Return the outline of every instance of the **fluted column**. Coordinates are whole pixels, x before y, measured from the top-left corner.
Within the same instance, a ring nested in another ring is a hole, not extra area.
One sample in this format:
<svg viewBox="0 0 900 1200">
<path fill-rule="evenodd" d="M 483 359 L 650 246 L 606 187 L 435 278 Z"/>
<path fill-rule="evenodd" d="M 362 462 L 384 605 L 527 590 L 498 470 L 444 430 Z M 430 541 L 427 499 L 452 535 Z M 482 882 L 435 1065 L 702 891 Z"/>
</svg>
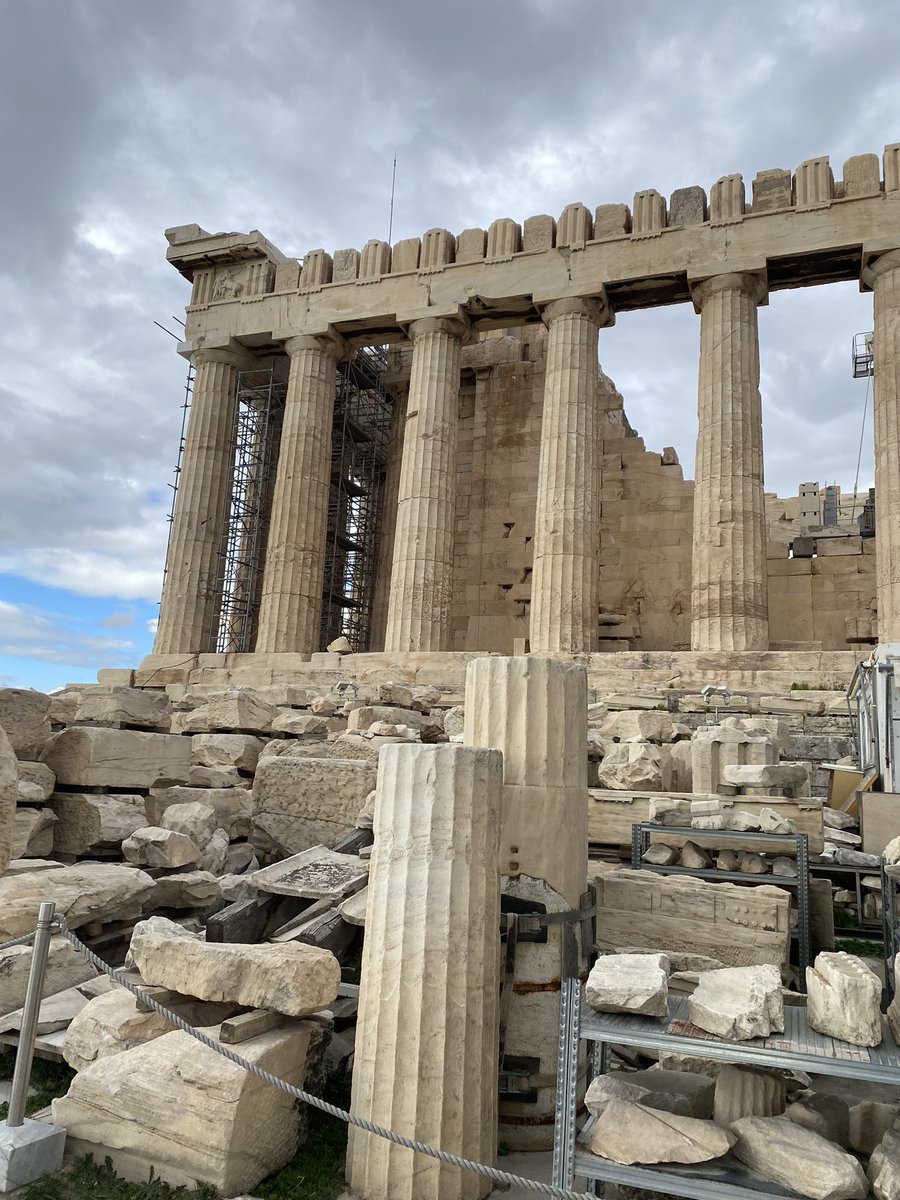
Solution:
<svg viewBox="0 0 900 1200">
<path fill-rule="evenodd" d="M 596 428 L 598 369 L 598 328 L 611 322 L 609 310 L 602 301 L 573 299 L 553 302 L 543 310 L 543 319 L 549 329 L 538 477 L 530 617 L 530 647 L 533 652 L 591 652 L 597 649 L 599 590 L 599 514 L 597 502 L 596 473 L 598 469 Z"/>
<path fill-rule="evenodd" d="M 195 350 L 194 354 L 195 378 L 167 558 L 166 574 L 154 647 L 154 654 L 198 653 L 212 651 L 218 626 L 221 585 L 217 578 L 217 568 L 228 519 L 234 459 L 234 434 L 237 373 L 249 363 L 240 352 L 225 348 Z"/>
<path fill-rule="evenodd" d="M 396 522 L 399 484 L 406 418 L 409 384 L 407 380 L 388 386 L 393 400 L 388 442 L 387 463 L 378 516 L 378 544 L 375 587 L 371 607 L 369 650 L 378 651 L 384 648 Z"/>
<path fill-rule="evenodd" d="M 874 415 L 876 551 L 876 589 L 879 642 L 900 642 L 900 249 L 884 253 L 866 265 L 862 279 L 874 292 Z"/>
<path fill-rule="evenodd" d="M 350 352 L 344 341 L 337 336 L 301 336 L 288 339 L 284 345 L 291 359 L 264 569 L 256 646 L 256 652 L 294 652 L 309 655 L 319 648 L 324 562 L 331 469 L 332 430 L 338 360 Z"/>
<path fill-rule="evenodd" d="M 461 343 L 467 327 L 461 319 L 433 318 L 414 321 L 408 329 L 414 347 L 399 487 L 385 646 L 387 652 L 442 651 L 450 649 L 455 519 L 457 425 Z"/>
<path fill-rule="evenodd" d="M 697 446 L 695 471 L 692 578 L 692 649 L 696 651 L 761 651 L 768 650 L 767 561 L 757 307 L 765 295 L 765 283 L 757 274 L 743 273 L 710 277 L 692 288 L 695 307 L 701 316 Z"/>
<path fill-rule="evenodd" d="M 497 1143 L 497 1083 L 500 963 L 499 823 L 502 758 L 497 750 L 449 745 L 384 746 L 379 760 L 374 819 L 375 841 L 370 870 L 351 1104 L 354 1113 L 407 1136 L 489 1165 L 495 1162 Z M 491 1192 L 490 1181 L 351 1128 L 346 1174 L 352 1192 L 366 1200 L 475 1200 Z"/>
</svg>

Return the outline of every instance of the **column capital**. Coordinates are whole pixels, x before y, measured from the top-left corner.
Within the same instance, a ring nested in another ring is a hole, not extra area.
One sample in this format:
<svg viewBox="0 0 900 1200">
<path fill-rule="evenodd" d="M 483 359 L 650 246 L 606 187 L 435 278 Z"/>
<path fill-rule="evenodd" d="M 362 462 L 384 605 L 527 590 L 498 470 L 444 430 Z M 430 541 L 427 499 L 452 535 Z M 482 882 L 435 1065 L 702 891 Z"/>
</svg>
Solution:
<svg viewBox="0 0 900 1200">
<path fill-rule="evenodd" d="M 768 303 L 768 287 L 766 271 L 764 269 L 727 272 L 697 278 L 689 276 L 689 284 L 695 310 L 699 315 L 705 301 L 711 296 L 727 290 L 734 290 L 748 295 L 759 305 Z"/>
<path fill-rule="evenodd" d="M 877 279 L 889 271 L 900 268 L 900 248 L 869 248 L 864 245 L 860 284 L 861 290 L 872 290 Z"/>
<path fill-rule="evenodd" d="M 302 334 L 282 336 L 281 341 L 286 353 L 291 356 L 303 350 L 315 350 L 330 356 L 337 362 L 349 358 L 352 353 L 352 346 L 336 331 L 330 326 L 326 333 L 318 334 Z"/>
<path fill-rule="evenodd" d="M 259 366 L 259 362 L 250 350 L 235 340 L 229 340 L 229 342 L 221 345 L 212 345 L 204 343 L 194 347 L 191 353 L 195 366 L 200 366 L 216 363 L 221 363 L 233 367 L 238 370 L 247 370 Z"/>
<path fill-rule="evenodd" d="M 441 333 L 457 337 L 462 341 L 467 340 L 471 333 L 471 326 L 469 321 L 462 313 L 457 316 L 431 317 L 422 318 L 411 321 L 407 327 L 407 335 L 412 342 L 422 335 L 430 333 Z"/>
<path fill-rule="evenodd" d="M 542 321 L 549 328 L 555 320 L 566 315 L 580 315 L 592 319 L 598 328 L 612 326 L 615 322 L 615 315 L 604 290 L 601 294 L 592 298 L 568 297 L 553 301 L 539 306 Z"/>
</svg>

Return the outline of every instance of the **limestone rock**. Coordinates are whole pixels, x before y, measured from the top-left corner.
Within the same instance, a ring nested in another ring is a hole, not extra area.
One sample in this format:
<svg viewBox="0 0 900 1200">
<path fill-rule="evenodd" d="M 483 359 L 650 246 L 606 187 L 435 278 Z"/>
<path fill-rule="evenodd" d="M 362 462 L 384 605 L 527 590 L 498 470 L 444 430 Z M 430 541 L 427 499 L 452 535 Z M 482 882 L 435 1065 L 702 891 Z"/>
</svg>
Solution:
<svg viewBox="0 0 900 1200">
<path fill-rule="evenodd" d="M 671 743 L 676 737 L 673 718 L 666 712 L 639 710 L 622 710 L 609 714 L 600 726 L 600 731 L 603 736 L 615 742 L 622 742 L 633 737 L 646 742 Z"/>
<path fill-rule="evenodd" d="M 207 871 L 216 876 L 220 875 L 224 872 L 229 846 L 229 839 L 227 833 L 220 828 L 215 830 L 212 836 L 200 853 L 197 864 L 199 869 Z"/>
<path fill-rule="evenodd" d="M 260 764 L 253 783 L 253 819 L 250 837 L 254 844 L 267 850 L 273 842 L 283 854 L 295 854 L 321 843 L 330 843 L 351 830 L 367 796 L 375 786 L 376 768 L 365 762 L 325 758 L 298 759 L 279 757 L 264 759 Z"/>
<path fill-rule="evenodd" d="M 198 802 L 211 807 L 216 815 L 217 826 L 225 829 L 232 838 L 246 837 L 249 832 L 253 803 L 250 791 L 244 788 L 200 788 L 173 786 L 157 791 L 145 800 L 146 823 L 162 826 L 164 813 L 171 806 Z"/>
<path fill-rule="evenodd" d="M 589 1146 L 593 1153 L 622 1164 L 674 1162 L 685 1163 L 705 1162 L 725 1155 L 735 1142 L 734 1135 L 711 1122 L 647 1108 L 627 1100 L 610 1100 L 598 1118 L 590 1134 Z"/>
<path fill-rule="evenodd" d="M 152 1011 L 148 1013 L 138 1012 L 136 999 L 128 991 L 117 989 L 94 999 L 84 1007 L 68 1026 L 62 1047 L 63 1058 L 75 1071 L 82 1071 L 95 1060 L 127 1050 L 170 1032 L 175 1028 L 164 1018 Z"/>
<path fill-rule="evenodd" d="M 18 781 L 17 762 L 5 730 L 0 725 L 0 876 L 5 872 L 11 858 L 14 819 L 17 802 Z"/>
<path fill-rule="evenodd" d="M 804 1128 L 811 1130 L 828 1140 L 844 1147 L 849 1146 L 849 1106 L 843 1098 L 826 1093 L 816 1092 L 789 1105 L 784 1115 L 788 1119 Z"/>
<path fill-rule="evenodd" d="M 763 832 L 774 834 L 791 834 L 796 832 L 794 825 L 785 819 L 775 810 L 769 807 L 763 807 L 759 813 L 760 828 Z"/>
<path fill-rule="evenodd" d="M 252 779 L 247 776 L 241 775 L 238 769 L 233 767 L 208 767 L 192 764 L 189 769 L 187 779 L 187 786 L 198 788 L 249 788 L 252 784 Z M 180 781 L 166 781 L 166 785 L 178 786 Z M 158 781 L 156 786 L 162 786 Z"/>
<path fill-rule="evenodd" d="M 34 808 L 17 806 L 13 816 L 10 854 L 12 858 L 33 857 L 44 858 L 54 850 L 53 828 L 56 818 L 52 810 L 45 808 Z"/>
<path fill-rule="evenodd" d="M 418 731 L 428 724 L 428 720 L 418 711 L 391 706 L 360 706 L 349 713 L 347 720 L 347 732 L 363 732 L 378 723 L 406 726 Z"/>
<path fill-rule="evenodd" d="M 255 770 L 260 753 L 264 744 L 261 738 L 245 734 L 211 733 L 199 733 L 190 738 L 191 752 L 194 763 L 199 766 L 210 767 L 230 767 L 249 772 Z"/>
<path fill-rule="evenodd" d="M 182 872 L 175 872 L 157 877 L 154 882 L 152 901 L 154 908 L 192 909 L 208 907 L 220 898 L 221 893 L 215 876 L 208 871 L 198 869 Z"/>
<path fill-rule="evenodd" d="M 161 816 L 160 825 L 164 828 L 189 837 L 199 849 L 203 850 L 219 827 L 215 810 L 210 806 L 197 801 L 189 803 L 170 805 Z"/>
<path fill-rule="evenodd" d="M 760 875 L 768 873 L 768 866 L 767 861 L 763 855 L 752 852 L 740 851 L 738 855 L 739 861 L 739 871 L 743 874 Z"/>
<path fill-rule="evenodd" d="M 144 872 L 129 866 L 96 863 L 65 867 L 52 871 L 39 871 L 0 879 L 0 940 L 11 939 L 34 929 L 40 902 L 46 900 L 54 901 L 57 910 L 65 915 L 70 928 L 75 929 L 85 924 L 113 920 L 120 921 L 140 916 L 142 907 L 153 891 L 154 881 Z"/>
<path fill-rule="evenodd" d="M 203 935 L 185 925 L 158 914 L 154 914 L 136 923 L 132 931 L 131 940 L 139 936 L 156 935 L 164 937 L 177 937 L 190 938 L 195 941 L 203 940 Z M 135 964 L 129 947 L 125 962 L 126 967 L 133 968 Z"/>
<path fill-rule="evenodd" d="M 54 851 L 61 854 L 83 855 L 96 847 L 118 846 L 137 829 L 146 825 L 143 796 L 130 794 L 93 794 L 66 792 L 53 794 L 50 806 L 57 819 L 53 834 Z"/>
<path fill-rule="evenodd" d="M 134 863 L 154 867 L 168 867 L 175 868 L 196 863 L 200 855 L 200 851 L 190 837 L 167 828 L 147 826 L 137 830 L 122 843 L 122 853 L 127 860 Z"/>
<path fill-rule="evenodd" d="M 288 710 L 283 712 L 273 721 L 272 728 L 274 732 L 282 732 L 290 734 L 295 737 L 324 740 L 331 731 L 330 724 L 330 719 L 311 714 Z"/>
<path fill-rule="evenodd" d="M 61 937 L 55 935 L 50 942 L 42 996 L 46 997 L 96 977 L 96 970 L 88 963 Z M 0 951 L 0 1016 L 15 1010 L 23 1005 L 32 956 L 31 945 L 13 947 Z"/>
<path fill-rule="evenodd" d="M 344 635 L 335 639 L 327 645 L 326 649 L 328 653 L 349 654 L 354 652 L 349 641 Z"/>
<path fill-rule="evenodd" d="M 235 688 L 210 697 L 205 716 L 207 728 L 211 731 L 238 731 L 255 734 L 268 732 L 278 715 L 277 707 L 260 699 L 246 688 Z"/>
<path fill-rule="evenodd" d="M 260 1180 L 289 1161 L 299 1145 L 300 1116 L 290 1095 L 256 1078 L 179 1030 L 94 1062 L 76 1076 L 66 1096 L 53 1102 L 53 1120 L 68 1130 L 69 1145 L 81 1153 L 91 1151 L 101 1160 L 110 1153 L 114 1164 L 146 1180 L 151 1165 L 159 1177 L 174 1186 L 194 1187 L 197 1181 L 210 1183 L 226 1196 L 249 1192 Z M 303 1087 L 310 1054 L 321 1041 L 321 1029 L 315 1022 L 291 1022 L 241 1044 L 241 1055 L 298 1087 Z M 218 1026 L 203 1030 L 215 1038 Z"/>
<path fill-rule="evenodd" d="M 591 1114 L 599 1117 L 611 1100 L 627 1100 L 640 1104 L 648 1093 L 648 1089 L 633 1081 L 630 1075 L 620 1072 L 612 1072 L 596 1076 L 591 1082 L 585 1094 L 585 1105 Z"/>
<path fill-rule="evenodd" d="M 600 1012 L 626 1012 L 661 1017 L 667 1016 L 669 960 L 666 954 L 604 954 L 597 961 L 591 971 L 585 986 L 585 1000 L 588 1005 Z"/>
<path fill-rule="evenodd" d="M 88 726 L 73 726 L 51 736 L 42 758 L 55 773 L 58 784 L 77 787 L 90 786 L 149 788 L 162 773 L 172 770 L 187 772 L 190 759 L 190 740 L 176 735 Z"/>
<path fill-rule="evenodd" d="M 725 782 L 739 787 L 774 788 L 798 791 L 808 784 L 809 774 L 806 766 L 796 763 L 775 763 L 757 764 L 746 763 L 733 765 L 725 765 L 722 770 L 722 775 Z"/>
<path fill-rule="evenodd" d="M 786 1097 L 786 1086 L 782 1076 L 740 1065 L 724 1064 L 715 1078 L 714 1117 L 717 1123 L 727 1127 L 734 1121 L 747 1116 L 773 1117 L 781 1115 L 785 1111 Z"/>
<path fill-rule="evenodd" d="M 651 799 L 649 806 L 649 821 L 656 825 L 681 827 L 690 826 L 691 820 L 691 806 L 690 801 L 668 797 L 662 797 L 658 799 Z"/>
<path fill-rule="evenodd" d="M 884 862 L 889 865 L 895 865 L 900 864 L 900 835 L 889 841 L 885 847 L 882 854 Z"/>
<path fill-rule="evenodd" d="M 43 762 L 18 760 L 17 764 L 18 776 L 18 791 L 19 803 L 44 803 L 51 797 L 55 784 L 55 776 L 48 766 Z"/>
<path fill-rule="evenodd" d="M 686 841 L 681 851 L 681 865 L 692 870 L 707 869 L 712 868 L 712 861 L 706 851 L 692 841 Z"/>
<path fill-rule="evenodd" d="M 776 856 L 773 861 L 772 866 L 772 874 L 787 878 L 797 878 L 798 874 L 798 870 L 796 860 L 785 856 Z"/>
<path fill-rule="evenodd" d="M 873 1150 L 867 1172 L 876 1200 L 900 1200 L 900 1132 L 891 1130 L 886 1132 L 880 1144 Z"/>
<path fill-rule="evenodd" d="M 78 723 L 119 724 L 156 728 L 167 726 L 171 709 L 171 702 L 164 691 L 140 688 L 114 687 L 91 687 L 80 691 L 75 719 Z"/>
<path fill-rule="evenodd" d="M 51 733 L 49 717 L 50 697 L 34 689 L 0 688 L 0 726 L 4 731 L 15 754 L 22 760 L 38 760 Z"/>
<path fill-rule="evenodd" d="M 365 887 L 338 903 L 337 908 L 342 920 L 348 924 L 364 928 L 366 921 L 366 915 L 368 899 L 368 887 Z"/>
<path fill-rule="evenodd" d="M 465 709 L 461 706 L 455 706 L 445 710 L 444 715 L 444 730 L 448 738 L 452 741 L 460 741 L 463 735 L 464 727 Z"/>
<path fill-rule="evenodd" d="M 671 785 L 671 757 L 668 749 L 646 742 L 621 742 L 613 745 L 599 767 L 596 786 L 601 788 L 652 791 L 668 791 Z"/>
<path fill-rule="evenodd" d="M 642 856 L 642 861 L 649 864 L 666 866 L 677 863 L 679 858 L 679 852 L 676 848 L 657 841 L 646 848 Z"/>
<path fill-rule="evenodd" d="M 735 1156 L 763 1178 L 816 1200 L 864 1200 L 868 1193 L 867 1181 L 860 1165 L 855 1158 L 818 1135 L 780 1117 L 767 1118 L 751 1116 L 734 1121 L 730 1128 L 737 1138 L 733 1151 Z"/>
<path fill-rule="evenodd" d="M 255 858 L 254 850 L 251 844 L 247 842 L 232 842 L 227 849 L 225 861 L 225 872 L 241 874 L 248 870 L 259 870 L 259 865 Z"/>
<path fill-rule="evenodd" d="M 697 987 L 688 1002 L 689 1020 L 702 1029 L 727 1039 L 744 1040 L 767 1036 L 774 1031 L 782 1032 L 784 1028 L 784 1008 L 780 973 L 774 966 L 768 965 L 730 968 L 702 973 Z"/>
<path fill-rule="evenodd" d="M 727 849 L 718 850 L 715 861 L 716 868 L 720 870 L 734 873 L 740 871 L 740 860 L 734 851 Z"/>
<path fill-rule="evenodd" d="M 629 1073 L 629 1082 L 645 1091 L 639 1102 L 646 1106 L 680 1115 L 703 1119 L 712 1119 L 715 1093 L 715 1081 L 700 1073 L 655 1067 L 646 1070 Z"/>
<path fill-rule="evenodd" d="M 878 1046 L 882 1040 L 882 1018 L 880 1010 L 881 981 L 859 958 L 844 952 L 821 952 L 816 958 L 814 966 L 806 970 L 808 1020 L 811 1027 L 821 1033 L 861 1046 Z"/>
<path fill-rule="evenodd" d="M 900 1116 L 900 1103 L 888 1103 L 873 1101 L 863 1101 L 851 1107 L 849 1111 L 848 1136 L 850 1147 L 857 1152 L 867 1155 L 871 1154 L 887 1132 Z"/>
<path fill-rule="evenodd" d="M 293 1016 L 305 1016 L 324 1008 L 335 999 L 340 978 L 340 964 L 330 951 L 297 942 L 263 945 L 213 944 L 149 934 L 132 937 L 131 953 L 144 981 L 205 1000 L 228 1001 L 251 1007 L 267 1008 Z"/>
<path fill-rule="evenodd" d="M 222 898 L 230 904 L 256 898 L 259 890 L 249 875 L 230 873 L 224 873 L 217 877 L 218 886 Z"/>
</svg>

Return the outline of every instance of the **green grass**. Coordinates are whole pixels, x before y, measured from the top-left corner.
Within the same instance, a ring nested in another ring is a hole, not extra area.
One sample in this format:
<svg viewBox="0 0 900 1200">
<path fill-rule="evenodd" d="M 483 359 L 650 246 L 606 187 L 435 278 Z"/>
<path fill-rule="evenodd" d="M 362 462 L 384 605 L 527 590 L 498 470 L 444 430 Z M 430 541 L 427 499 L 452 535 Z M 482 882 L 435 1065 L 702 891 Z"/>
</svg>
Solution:
<svg viewBox="0 0 900 1200">
<path fill-rule="evenodd" d="M 866 958 L 881 958 L 883 953 L 882 943 L 878 940 L 855 937 L 835 937 L 835 950 Z"/>
<path fill-rule="evenodd" d="M 119 1200 L 180 1200 L 218 1200 L 219 1192 L 210 1185 L 200 1185 L 194 1189 L 174 1188 L 152 1175 L 144 1183 L 130 1183 L 120 1178 L 113 1169 L 109 1158 L 102 1164 L 94 1163 L 93 1156 L 89 1155 L 75 1162 L 71 1169 L 41 1179 L 28 1186 L 24 1191 L 25 1200 Z"/>
<path fill-rule="evenodd" d="M 31 1115 L 48 1106 L 53 1099 L 63 1095 L 67 1092 L 75 1073 L 66 1063 L 58 1063 L 42 1059 L 34 1058 L 32 1066 L 30 1085 L 36 1091 L 26 1099 L 26 1115 Z M 11 1080 L 13 1075 L 15 1056 L 11 1054 L 0 1056 L 0 1080 Z M 4 1101 L 0 1106 L 0 1120 L 5 1119 L 9 1105 Z"/>
</svg>

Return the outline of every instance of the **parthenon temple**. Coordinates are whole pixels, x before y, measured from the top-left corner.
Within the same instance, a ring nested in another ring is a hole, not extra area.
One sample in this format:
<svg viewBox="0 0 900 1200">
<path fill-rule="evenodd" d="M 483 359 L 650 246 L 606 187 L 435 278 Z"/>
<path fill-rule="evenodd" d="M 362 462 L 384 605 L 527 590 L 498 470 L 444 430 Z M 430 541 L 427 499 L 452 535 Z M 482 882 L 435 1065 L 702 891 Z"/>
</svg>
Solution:
<svg viewBox="0 0 900 1200">
<path fill-rule="evenodd" d="M 338 636 L 356 653 L 521 652 L 578 655 L 639 650 L 700 652 L 835 651 L 900 636 L 900 143 L 848 159 L 838 180 L 826 157 L 756 174 L 749 198 L 741 175 L 676 190 L 668 199 L 649 188 L 631 203 L 569 204 L 560 215 L 494 220 L 487 229 L 429 230 L 420 238 L 287 258 L 259 232 L 209 234 L 194 224 L 168 230 L 168 260 L 193 284 L 182 351 L 192 362 L 193 382 L 156 644 L 143 670 L 162 669 L 195 654 L 209 665 L 319 654 Z M 757 310 L 772 291 L 855 279 L 874 299 L 875 496 L 853 498 L 853 515 L 869 514 L 869 529 L 827 514 L 829 496 L 807 483 L 792 502 L 764 492 Z M 685 480 L 674 449 L 650 452 L 629 425 L 621 396 L 599 366 L 618 313 L 679 302 L 693 304 L 699 327 L 696 480 Z"/>
</svg>

